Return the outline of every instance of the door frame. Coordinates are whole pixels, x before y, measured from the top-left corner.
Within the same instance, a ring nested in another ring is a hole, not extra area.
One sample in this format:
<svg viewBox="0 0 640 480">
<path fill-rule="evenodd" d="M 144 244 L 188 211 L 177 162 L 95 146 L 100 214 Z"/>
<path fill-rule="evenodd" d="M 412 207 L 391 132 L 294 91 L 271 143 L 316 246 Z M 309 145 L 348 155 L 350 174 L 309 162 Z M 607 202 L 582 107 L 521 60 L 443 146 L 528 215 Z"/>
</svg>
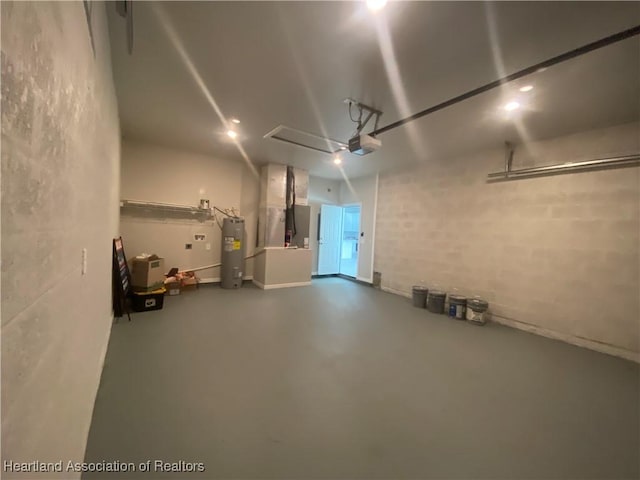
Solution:
<svg viewBox="0 0 640 480">
<path fill-rule="evenodd" d="M 344 213 L 343 206 L 336 204 L 321 204 L 320 207 L 318 227 L 318 233 L 317 231 L 318 238 L 317 275 L 332 275 L 339 274 L 340 266 L 340 258 L 342 250 L 341 241 L 342 243 L 342 224 Z M 322 231 L 322 225 L 323 221 L 322 212 L 323 207 L 328 207 L 341 209 L 338 218 L 337 230 L 339 234 L 337 249 L 338 260 L 337 265 L 337 271 L 333 272 L 321 273 L 321 248 L 323 244 L 322 239 L 323 232 Z"/>
<path fill-rule="evenodd" d="M 359 270 L 360 254 L 361 247 L 360 242 L 362 230 L 362 202 L 355 202 L 351 203 L 338 205 L 342 208 L 341 233 L 343 236 L 344 232 L 344 221 L 345 209 L 349 207 L 359 207 L 359 218 L 357 242 L 358 245 L 357 248 L 356 271 L 353 277 L 357 279 Z M 342 250 L 343 244 L 341 238 L 340 258 L 342 264 Z M 342 273 L 339 268 L 339 273 L 343 275 L 347 275 Z"/>
<path fill-rule="evenodd" d="M 379 174 L 376 174 L 375 179 L 373 206 L 371 232 L 370 234 L 371 238 L 371 249 L 370 266 L 371 276 L 368 278 L 358 278 L 358 280 L 364 281 L 368 283 L 373 283 L 374 274 L 375 272 L 374 268 L 375 258 L 376 231 L 377 217 L 378 196 L 379 188 Z M 361 214 L 361 221 L 362 219 L 362 212 Z"/>
</svg>

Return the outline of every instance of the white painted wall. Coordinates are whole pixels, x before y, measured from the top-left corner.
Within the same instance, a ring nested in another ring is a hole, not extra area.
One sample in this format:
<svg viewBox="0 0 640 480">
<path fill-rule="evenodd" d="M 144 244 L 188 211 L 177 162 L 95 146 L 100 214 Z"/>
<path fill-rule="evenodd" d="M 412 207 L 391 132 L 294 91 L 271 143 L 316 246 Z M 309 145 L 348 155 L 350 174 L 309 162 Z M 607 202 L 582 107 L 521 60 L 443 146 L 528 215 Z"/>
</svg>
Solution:
<svg viewBox="0 0 640 480">
<path fill-rule="evenodd" d="M 640 356 L 640 171 L 638 167 L 543 177 L 488 184 L 485 175 L 504 168 L 504 151 L 498 149 L 458 158 L 434 158 L 418 168 L 380 175 L 376 227 L 375 270 L 382 272 L 382 288 L 408 295 L 412 285 L 425 278 L 428 285 L 486 298 L 496 319 L 520 327 L 638 360 Z M 516 150 L 514 169 L 525 166 L 561 163 L 640 151 L 640 124 L 633 123 L 539 142 Z"/>
<path fill-rule="evenodd" d="M 258 170 L 252 171 L 243 165 L 241 177 L 241 185 L 240 214 L 245 218 L 245 240 L 246 244 L 245 253 L 246 256 L 251 256 L 256 253 L 257 244 L 258 208 L 260 196 L 260 182 Z M 253 271 L 254 259 L 252 258 L 245 261 L 245 277 L 252 277 Z M 220 233 L 218 228 L 217 234 Z"/>
<path fill-rule="evenodd" d="M 361 204 L 361 221 L 360 226 L 361 232 L 365 234 L 360 238 L 358 261 L 358 270 L 357 279 L 367 282 L 372 283 L 373 279 L 373 259 L 375 239 L 375 224 L 378 181 L 378 176 L 374 175 L 341 182 L 339 200 L 342 205 L 354 204 L 358 203 Z"/>
<path fill-rule="evenodd" d="M 340 201 L 339 197 L 340 193 L 340 181 L 310 176 L 309 179 L 309 195 L 310 217 L 310 238 L 309 245 L 312 252 L 312 274 L 317 275 L 318 255 L 318 217 L 321 205 L 326 204 L 337 205 Z"/>
<path fill-rule="evenodd" d="M 118 230 L 118 203 L 120 139 L 116 99 L 112 77 L 105 6 L 102 2 L 91 2 L 94 55 L 82 2 L 1 2 L 2 40 L 2 182 L 2 461 L 82 461 L 112 322 L 111 293 L 111 263 L 112 241 Z M 33 474 L 2 472 L 2 478 L 34 478 Z M 77 478 L 81 475 L 65 472 L 45 475 L 49 478 Z M 81 272 L 81 249 L 88 249 L 86 275 Z"/>
<path fill-rule="evenodd" d="M 210 204 L 222 209 L 234 207 L 245 220 L 246 256 L 252 255 L 255 249 L 259 192 L 259 180 L 241 162 L 215 158 L 205 155 L 167 148 L 124 139 L 122 151 L 121 199 L 135 200 L 197 206 L 201 198 L 209 199 Z M 133 214 L 128 210 L 121 215 L 120 228 L 127 256 L 132 257 L 143 252 L 155 253 L 164 258 L 167 271 L 172 267 L 184 269 L 216 264 L 221 261 L 221 232 L 219 227 L 212 219 L 202 222 L 192 218 L 173 217 L 137 212 Z M 204 280 L 220 280 L 220 267 L 199 271 L 198 276 Z M 249 259 L 245 266 L 245 276 L 252 275 L 253 260 Z M 193 235 L 203 233 L 207 236 L 204 242 L 196 242 Z M 187 242 L 194 246 L 191 250 L 184 249 Z M 206 249 L 206 243 L 211 243 L 211 250 Z M 218 218 L 221 223 L 224 216 L 220 214 Z"/>
</svg>

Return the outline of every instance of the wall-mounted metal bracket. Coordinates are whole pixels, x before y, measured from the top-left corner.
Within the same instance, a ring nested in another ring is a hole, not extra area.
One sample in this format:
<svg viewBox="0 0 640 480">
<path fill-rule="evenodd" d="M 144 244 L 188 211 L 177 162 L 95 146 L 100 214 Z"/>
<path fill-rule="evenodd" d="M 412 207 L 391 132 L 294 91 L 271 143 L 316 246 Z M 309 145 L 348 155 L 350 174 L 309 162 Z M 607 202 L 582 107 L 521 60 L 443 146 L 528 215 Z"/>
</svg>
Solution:
<svg viewBox="0 0 640 480">
<path fill-rule="evenodd" d="M 515 149 L 514 145 L 506 140 L 505 145 L 505 170 L 504 174 L 507 179 L 511 171 Z"/>
<path fill-rule="evenodd" d="M 512 169 L 512 165 L 515 148 L 511 143 L 505 141 L 505 166 L 504 171 L 492 173 L 488 174 L 488 181 L 492 182 L 553 175 L 560 174 L 607 169 L 640 166 L 640 153 L 603 158 L 577 162 L 573 162 L 514 170 Z"/>
<path fill-rule="evenodd" d="M 357 123 L 357 129 L 355 135 L 360 135 L 360 134 L 371 118 L 375 115 L 375 120 L 374 131 L 377 130 L 380 117 L 383 112 L 377 109 L 350 98 L 345 99 L 345 101 L 349 106 L 349 111 L 351 120 Z M 359 111 L 359 116 L 357 120 L 354 120 L 351 116 L 351 107 L 353 106 L 357 107 Z M 367 112 L 366 118 L 362 121 L 363 112 Z"/>
</svg>

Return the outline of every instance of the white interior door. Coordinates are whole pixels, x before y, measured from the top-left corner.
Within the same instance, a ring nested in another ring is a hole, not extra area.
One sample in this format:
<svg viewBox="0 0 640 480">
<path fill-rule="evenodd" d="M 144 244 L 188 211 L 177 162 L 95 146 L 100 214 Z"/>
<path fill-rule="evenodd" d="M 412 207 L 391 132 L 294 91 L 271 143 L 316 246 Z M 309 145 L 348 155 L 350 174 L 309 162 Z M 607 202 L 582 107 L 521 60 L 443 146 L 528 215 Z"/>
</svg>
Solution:
<svg viewBox="0 0 640 480">
<path fill-rule="evenodd" d="M 342 230 L 342 207 L 330 205 L 321 205 L 319 240 L 318 253 L 318 274 L 321 275 L 335 274 L 339 273 L 340 265 L 341 244 Z"/>
<path fill-rule="evenodd" d="M 353 277 L 357 277 L 358 269 L 358 256 L 360 233 L 360 219 L 361 209 L 360 205 L 352 205 L 343 207 L 343 214 L 341 244 L 341 250 L 340 273 L 346 275 Z"/>
</svg>

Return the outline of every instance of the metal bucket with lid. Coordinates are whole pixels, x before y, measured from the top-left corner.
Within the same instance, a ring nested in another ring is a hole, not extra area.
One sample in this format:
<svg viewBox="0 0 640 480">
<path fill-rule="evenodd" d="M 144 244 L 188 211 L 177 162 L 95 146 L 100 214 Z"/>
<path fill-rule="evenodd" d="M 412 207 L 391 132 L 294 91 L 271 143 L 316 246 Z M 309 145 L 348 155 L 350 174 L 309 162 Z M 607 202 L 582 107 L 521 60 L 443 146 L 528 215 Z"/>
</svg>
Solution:
<svg viewBox="0 0 640 480">
<path fill-rule="evenodd" d="M 483 325 L 486 323 L 487 311 L 489 306 L 488 302 L 482 299 L 478 298 L 472 298 L 467 301 L 467 306 L 466 319 L 474 324 Z"/>
<path fill-rule="evenodd" d="M 444 314 L 444 306 L 446 294 L 447 293 L 436 290 L 428 291 L 427 300 L 427 308 L 430 312 L 435 313 Z"/>
<path fill-rule="evenodd" d="M 449 295 L 449 311 L 448 313 L 450 317 L 455 318 L 459 320 L 465 320 L 466 318 L 467 298 L 463 296 L 459 295 Z"/>
<path fill-rule="evenodd" d="M 420 308 L 425 308 L 427 299 L 428 291 L 427 287 L 421 286 L 413 286 L 412 291 L 412 296 L 413 306 Z"/>
</svg>

